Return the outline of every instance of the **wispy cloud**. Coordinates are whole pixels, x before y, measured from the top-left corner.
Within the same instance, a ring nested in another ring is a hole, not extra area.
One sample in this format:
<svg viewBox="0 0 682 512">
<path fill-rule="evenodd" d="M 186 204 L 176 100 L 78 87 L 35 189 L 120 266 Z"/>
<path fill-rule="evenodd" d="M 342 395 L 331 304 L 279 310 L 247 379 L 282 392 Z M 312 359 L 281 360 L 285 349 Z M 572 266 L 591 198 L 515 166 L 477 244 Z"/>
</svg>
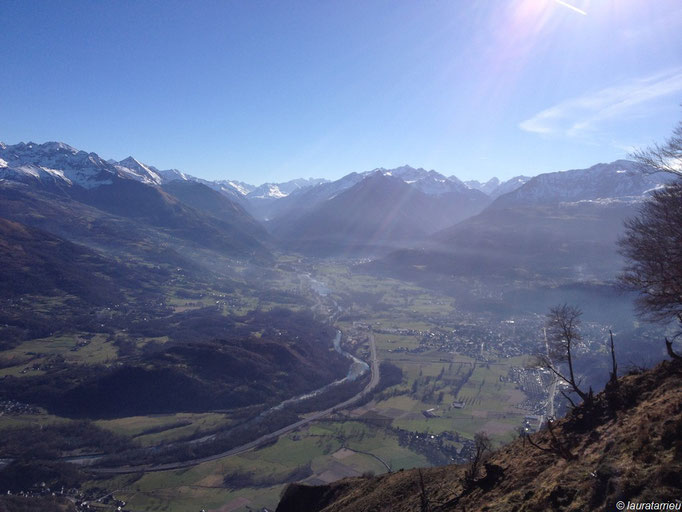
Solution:
<svg viewBox="0 0 682 512">
<path fill-rule="evenodd" d="M 682 68 L 629 81 L 569 99 L 542 111 L 518 125 L 524 131 L 546 135 L 558 135 L 572 137 L 588 134 L 598 129 L 599 123 L 643 115 L 641 107 L 660 98 L 682 92 Z"/>
</svg>

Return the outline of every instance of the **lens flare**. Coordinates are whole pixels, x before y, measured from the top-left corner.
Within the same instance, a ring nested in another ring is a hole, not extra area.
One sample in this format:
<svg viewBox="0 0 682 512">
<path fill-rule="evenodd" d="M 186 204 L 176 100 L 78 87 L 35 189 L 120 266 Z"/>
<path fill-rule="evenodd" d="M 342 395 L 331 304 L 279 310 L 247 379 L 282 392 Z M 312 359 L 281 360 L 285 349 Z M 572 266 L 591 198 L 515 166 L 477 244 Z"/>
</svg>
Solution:
<svg viewBox="0 0 682 512">
<path fill-rule="evenodd" d="M 578 13 L 586 16 L 587 14 L 586 12 L 564 1 L 560 0 L 555 0 L 555 2 L 572 10 Z"/>
</svg>

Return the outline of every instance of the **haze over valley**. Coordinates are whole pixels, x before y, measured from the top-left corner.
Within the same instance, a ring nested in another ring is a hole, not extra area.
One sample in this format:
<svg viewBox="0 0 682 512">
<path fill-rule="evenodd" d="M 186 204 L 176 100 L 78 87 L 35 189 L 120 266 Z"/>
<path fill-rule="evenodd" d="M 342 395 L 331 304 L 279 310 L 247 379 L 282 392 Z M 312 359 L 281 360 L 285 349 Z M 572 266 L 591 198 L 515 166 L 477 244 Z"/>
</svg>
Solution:
<svg viewBox="0 0 682 512">
<path fill-rule="evenodd" d="M 682 10 L 675 0 L 523 0 L 421 4 L 410 2 L 101 2 L 28 0 L 3 4 L 3 78 L 0 97 L 0 512 L 162 512 L 559 511 L 676 510 L 682 497 L 682 336 L 682 151 L 680 34 Z"/>
<path fill-rule="evenodd" d="M 635 320 L 631 295 L 620 292 L 613 281 L 622 264 L 615 243 L 646 197 L 672 180 L 668 174 L 643 174 L 633 161 L 621 160 L 584 169 L 521 177 L 488 188 L 410 166 L 349 174 L 335 181 L 307 179 L 256 186 L 224 180 L 206 181 L 180 171 L 163 171 L 130 157 L 118 163 L 61 143 L 0 145 L 0 214 L 3 234 L 2 405 L 14 424 L 24 426 L 5 441 L 11 467 L 28 454 L 52 468 L 52 479 L 64 479 L 56 465 L 75 458 L 89 471 L 76 470 L 78 483 L 87 482 L 88 471 L 101 476 L 197 466 L 201 461 L 228 460 L 241 475 L 244 455 L 223 455 L 268 442 L 286 452 L 315 431 L 302 413 L 325 410 L 314 417 L 330 427 L 328 444 L 310 447 L 303 466 L 251 470 L 210 499 L 227 499 L 233 488 L 277 488 L 288 481 L 318 482 L 372 470 L 379 459 L 385 470 L 466 460 L 471 436 L 481 429 L 494 432 L 494 439 L 509 440 L 518 428 L 538 429 L 544 418 L 558 416 L 566 408 L 548 372 L 531 367 L 528 358 L 540 349 L 546 308 L 560 301 L 580 303 L 585 310 L 585 341 L 581 348 L 581 376 L 599 390 L 609 377 L 604 343 L 610 329 L 617 334 L 620 364 L 653 363 L 665 356 L 659 340 L 666 329 Z M 355 454 L 356 463 L 332 463 L 340 453 L 367 436 L 371 457 Z M 51 451 L 31 448 L 32 424 L 46 427 Z M 60 429 L 63 421 L 80 424 L 82 432 L 68 441 Z M 269 434 L 296 424 L 295 434 Z M 419 441 L 419 432 L 432 432 L 431 441 Z M 100 446 L 107 432 L 117 438 Z M 346 401 L 346 409 L 329 408 Z"/>
</svg>

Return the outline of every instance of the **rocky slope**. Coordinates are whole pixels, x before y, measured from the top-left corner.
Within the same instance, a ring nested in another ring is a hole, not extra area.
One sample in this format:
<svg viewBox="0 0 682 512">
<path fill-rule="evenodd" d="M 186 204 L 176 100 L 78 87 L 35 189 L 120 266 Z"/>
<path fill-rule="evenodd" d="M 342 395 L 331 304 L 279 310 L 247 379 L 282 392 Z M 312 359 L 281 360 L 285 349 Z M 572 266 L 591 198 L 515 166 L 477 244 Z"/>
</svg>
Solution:
<svg viewBox="0 0 682 512">
<path fill-rule="evenodd" d="M 532 443 L 550 451 L 535 448 L 528 440 L 520 439 L 494 452 L 488 459 L 478 478 L 468 487 L 462 483 L 466 466 L 452 466 L 404 471 L 375 477 L 346 479 L 324 486 L 312 487 L 294 484 L 286 490 L 278 507 L 277 512 L 305 510 L 329 512 L 380 511 L 486 511 L 495 512 L 559 510 L 575 512 L 616 510 L 617 502 L 632 503 L 659 502 L 678 503 L 682 495 L 682 364 L 678 361 L 662 363 L 652 370 L 622 377 L 618 384 L 597 395 L 593 407 L 580 406 L 563 419 L 556 421 L 550 432 L 546 428 L 530 437 Z"/>
</svg>

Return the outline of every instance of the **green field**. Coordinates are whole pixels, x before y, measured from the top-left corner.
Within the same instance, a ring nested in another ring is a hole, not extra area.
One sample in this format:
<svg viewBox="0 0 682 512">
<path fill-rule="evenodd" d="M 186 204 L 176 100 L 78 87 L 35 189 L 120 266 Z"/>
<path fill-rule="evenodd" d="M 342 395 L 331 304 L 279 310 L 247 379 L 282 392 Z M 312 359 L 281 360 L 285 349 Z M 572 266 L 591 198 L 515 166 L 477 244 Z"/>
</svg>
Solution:
<svg viewBox="0 0 682 512">
<path fill-rule="evenodd" d="M 276 444 L 251 452 L 199 465 L 189 469 L 145 474 L 135 481 L 130 477 L 117 477 L 106 482 L 107 487 L 117 488 L 116 498 L 126 500 L 134 510 L 176 512 L 203 508 L 209 511 L 234 506 L 235 511 L 264 507 L 275 508 L 285 482 L 269 485 L 265 483 L 284 478 L 294 469 L 309 466 L 312 473 L 306 480 L 327 481 L 368 472 L 379 474 L 388 470 L 373 454 L 385 461 L 395 470 L 429 465 L 424 457 L 399 446 L 396 438 L 383 430 L 356 422 L 322 422 L 280 438 Z M 247 475 L 251 478 L 265 482 L 264 486 L 233 489 L 224 481 L 226 477 Z"/>
<path fill-rule="evenodd" d="M 153 446 L 161 443 L 183 438 L 200 436 L 203 432 L 212 432 L 219 428 L 226 428 L 233 423 L 229 416 L 221 413 L 177 413 L 158 415 L 129 417 L 110 420 L 102 420 L 95 422 L 97 426 L 121 435 L 132 437 L 137 442 L 144 446 Z M 145 433 L 153 429 L 154 432 Z"/>
<path fill-rule="evenodd" d="M 496 359 L 489 351 L 475 358 L 426 346 L 429 336 L 446 332 L 459 313 L 453 299 L 396 279 L 384 279 L 356 273 L 343 263 L 307 263 L 304 270 L 285 270 L 302 264 L 297 258 L 286 257 L 271 270 L 268 279 L 269 290 L 296 294 L 297 302 L 276 302 L 276 294 L 259 297 L 239 287 L 219 291 L 215 285 L 201 289 L 175 283 L 165 291 L 165 303 L 177 313 L 208 307 L 218 307 L 223 314 L 243 315 L 257 308 L 265 311 L 281 307 L 296 311 L 314 307 L 318 317 L 339 314 L 335 326 L 344 332 L 344 342 L 363 358 L 369 351 L 368 337 L 374 336 L 379 359 L 400 367 L 404 381 L 383 391 L 372 401 L 331 420 L 320 421 L 281 437 L 277 442 L 262 449 L 180 470 L 122 476 L 105 480 L 93 480 L 86 485 L 111 490 L 133 510 L 180 512 L 200 510 L 227 512 L 267 507 L 274 510 L 286 482 L 294 480 L 317 484 L 369 472 L 379 473 L 430 465 L 428 457 L 399 445 L 397 429 L 430 433 L 457 432 L 464 439 L 472 439 L 477 431 L 485 430 L 498 442 L 512 438 L 526 413 L 516 406 L 526 398 L 516 385 L 503 379 L 511 367 L 525 364 L 523 358 Z M 77 333 L 26 341 L 11 350 L 0 353 L 0 375 L 27 376 L 43 373 L 42 367 L 58 356 L 71 365 L 113 364 L 118 358 L 117 346 L 104 334 Z M 96 421 L 98 427 L 129 438 L 145 447 L 206 435 L 234 424 L 236 420 L 220 412 L 147 415 Z M 67 420 L 44 413 L 0 416 L 0 428 L 46 424 Z M 328 297 L 316 296 L 305 277 L 306 272 L 332 290 Z M 132 339 L 139 350 L 170 341 L 167 336 Z M 390 428 L 365 422 L 363 415 L 377 415 L 388 420 Z M 235 279 L 250 272 L 250 267 L 233 267 Z M 38 305 L 46 311 L 53 305 L 47 298 Z M 454 407 L 452 402 L 465 402 L 463 409 Z M 256 338 L 264 331 L 256 329 L 251 333 Z M 332 301 L 343 309 L 339 313 Z"/>
<path fill-rule="evenodd" d="M 116 347 L 108 341 L 106 335 L 98 335 L 76 334 L 69 336 L 58 336 L 47 338 L 42 338 L 26 341 L 14 348 L 2 352 L 1 357 L 5 367 L 0 370 L 0 378 L 6 375 L 19 376 L 25 375 L 29 376 L 44 373 L 39 367 L 49 363 L 51 357 L 56 356 L 63 357 L 68 364 L 109 364 L 116 360 L 117 356 Z"/>
<path fill-rule="evenodd" d="M 360 338 L 367 333 L 353 325 L 358 322 L 371 326 L 380 359 L 390 361 L 403 370 L 403 383 L 395 389 L 410 390 L 409 395 L 402 395 L 372 403 L 368 407 L 377 412 L 394 418 L 393 425 L 407 430 L 436 432 L 456 431 L 466 438 L 472 438 L 477 431 L 486 430 L 495 440 L 504 441 L 515 435 L 515 428 L 521 425 L 525 412 L 516 407 L 525 397 L 515 384 L 501 381 L 500 377 L 505 377 L 512 366 L 522 366 L 526 361 L 522 358 L 494 359 L 495 355 L 485 351 L 484 356 L 490 361 L 477 361 L 464 355 L 433 350 L 417 351 L 423 338 L 431 332 L 447 331 L 446 326 L 458 317 L 453 299 L 422 288 L 392 279 L 385 279 L 349 272 L 342 265 L 319 264 L 315 278 L 327 284 L 334 292 L 334 297 L 346 305 L 355 292 L 372 293 L 385 307 L 378 308 L 351 299 L 350 309 L 354 321 L 343 320 L 337 324 L 352 338 Z M 474 372 L 463 385 L 457 387 L 457 380 L 474 365 Z M 465 403 L 464 409 L 453 408 L 451 404 L 456 401 Z M 436 417 L 427 418 L 422 412 L 430 409 Z"/>
</svg>

